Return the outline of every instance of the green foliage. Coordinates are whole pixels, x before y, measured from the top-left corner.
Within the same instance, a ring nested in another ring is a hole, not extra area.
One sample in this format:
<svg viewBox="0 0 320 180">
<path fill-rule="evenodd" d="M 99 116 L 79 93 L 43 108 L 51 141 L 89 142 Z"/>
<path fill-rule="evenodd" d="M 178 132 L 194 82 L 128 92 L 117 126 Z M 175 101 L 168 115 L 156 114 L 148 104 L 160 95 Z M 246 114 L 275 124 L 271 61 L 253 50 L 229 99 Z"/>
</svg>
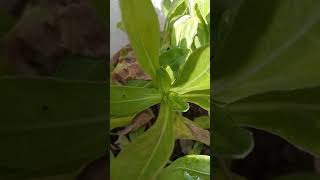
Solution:
<svg viewBox="0 0 320 180">
<path fill-rule="evenodd" d="M 250 152 L 253 144 L 251 134 L 243 128 L 250 127 L 260 129 L 278 135 L 299 148 L 314 155 L 320 156 L 319 140 L 320 136 L 319 91 L 320 83 L 319 79 L 320 75 L 318 69 L 320 65 L 317 39 L 319 38 L 320 2 L 316 0 L 298 1 L 284 0 L 280 1 L 274 0 L 255 1 L 251 0 L 229 0 L 227 1 L 216 1 L 217 9 L 214 20 L 217 34 L 214 40 L 214 54 L 213 65 L 214 69 L 212 82 L 213 86 L 214 122 L 213 129 L 214 143 L 216 143 L 213 148 L 217 155 L 226 159 L 243 158 Z M 284 177 L 278 179 L 300 179 L 311 176 L 301 174 Z"/>
<path fill-rule="evenodd" d="M 111 162 L 111 179 L 130 179 L 149 179 L 155 179 L 157 175 L 161 169 L 167 162 L 172 152 L 174 143 L 173 120 L 174 114 L 170 107 L 165 104 L 161 104 L 161 107 L 158 118 L 156 122 L 147 132 L 142 135 L 138 137 L 130 144 L 126 146 L 116 158 L 116 159 Z M 125 174 L 122 170 L 126 169 Z"/>
<path fill-rule="evenodd" d="M 191 102 L 200 106 L 204 109 L 210 112 L 210 90 L 200 90 L 198 91 L 193 91 L 183 94 L 182 97 L 183 97 L 189 102 Z"/>
<path fill-rule="evenodd" d="M 0 92 L 1 106 L 0 111 L 1 115 L 0 138 L 1 142 L 0 157 L 0 179 L 13 180 L 68 180 L 75 179 L 79 172 L 90 162 L 106 153 L 106 148 L 109 142 L 106 134 L 108 127 L 106 120 L 109 104 L 105 75 L 107 71 L 105 58 L 97 59 L 89 57 L 82 57 L 72 56 L 63 58 L 63 62 L 56 73 L 49 77 L 31 76 L 12 76 L 14 69 L 6 63 L 13 60 L 6 57 L 3 46 L 0 46 L 0 83 L 1 87 Z M 36 24 L 49 18 L 48 9 L 28 6 L 23 13 L 20 19 L 12 16 L 0 7 L 0 40 L 1 45 L 6 45 L 4 40 L 19 26 L 28 29 Z M 105 24 L 109 16 L 108 7 L 109 2 L 100 2 L 93 0 L 98 15 Z M 46 59 L 42 56 L 39 62 L 44 63 Z"/>
<path fill-rule="evenodd" d="M 189 104 L 187 103 L 183 97 L 179 96 L 179 94 L 175 92 L 170 92 L 167 97 L 168 101 L 168 104 L 169 102 L 171 108 L 176 111 L 183 112 L 184 112 L 188 111 L 189 107 Z"/>
<path fill-rule="evenodd" d="M 152 6 L 151 1 L 147 0 L 138 1 L 120 0 L 120 5 L 122 13 L 122 23 L 127 33 L 132 47 L 143 70 L 149 74 L 152 78 L 152 85 L 147 87 L 142 87 L 138 83 L 134 83 L 129 86 L 113 86 L 110 88 L 111 94 L 111 107 L 110 112 L 113 117 L 111 123 L 112 128 L 127 125 L 129 119 L 138 113 L 156 104 L 160 104 L 160 111 L 156 121 L 147 131 L 135 138 L 128 144 L 124 147 L 111 163 L 111 179 L 118 180 L 126 179 L 147 180 L 162 178 L 182 178 L 187 179 L 201 177 L 209 178 L 209 158 L 195 157 L 188 157 L 175 162 L 163 171 L 161 177 L 158 176 L 168 162 L 174 147 L 174 142 L 178 134 L 185 134 L 184 138 L 191 139 L 210 145 L 208 131 L 198 126 L 191 121 L 177 121 L 177 117 L 181 117 L 181 112 L 186 112 L 189 108 L 189 102 L 194 102 L 209 111 L 210 75 L 210 48 L 208 43 L 198 48 L 191 46 L 198 31 L 198 21 L 195 16 L 191 20 L 195 24 L 191 27 L 185 22 L 175 24 L 174 34 L 168 42 L 173 45 L 165 49 L 160 49 L 160 31 L 158 20 L 155 11 Z M 176 171 L 178 166 L 185 166 L 189 164 L 195 164 L 187 170 L 180 170 Z M 173 16 L 175 10 L 169 10 L 170 18 L 174 18 L 184 14 L 177 13 Z M 201 134 L 197 136 L 191 133 L 196 130 L 200 133 L 204 133 L 206 138 L 201 138 Z M 184 130 L 177 128 L 177 122 L 181 122 Z M 195 174 L 200 168 L 204 173 Z M 189 1 L 183 1 L 184 5 Z M 165 47 L 163 41 L 161 47 Z M 188 174 L 185 178 L 182 174 Z M 163 31 L 166 35 L 167 30 Z M 122 170 L 126 169 L 125 174 Z"/>
<path fill-rule="evenodd" d="M 180 75 L 173 85 L 173 90 L 179 92 L 179 93 L 184 94 L 191 91 L 204 90 L 210 89 L 210 47 L 206 46 L 195 51 L 190 55 L 188 59 L 184 65 Z"/>
<path fill-rule="evenodd" d="M 181 0 L 165 0 L 163 3 L 163 12 L 167 17 L 164 29 L 164 33 L 162 41 L 162 49 L 171 48 L 186 48 L 192 50 L 208 45 L 210 40 L 210 26 L 209 22 L 210 16 L 210 1 L 206 0 L 197 0 L 193 1 Z"/>
<path fill-rule="evenodd" d="M 159 59 L 160 37 L 160 29 L 158 19 L 155 11 L 151 2 L 146 0 L 141 1 L 139 0 L 130 0 L 132 1 L 124 0 L 120 0 L 120 6 L 122 10 L 122 20 L 130 41 L 132 47 L 138 59 L 140 64 L 143 68 L 150 76 L 154 78 L 159 67 Z"/>
<path fill-rule="evenodd" d="M 1 115 L 0 138 L 2 145 L 0 150 L 1 158 L 1 164 L 0 171 L 1 175 L 16 177 L 20 179 L 23 177 L 30 177 L 53 176 L 59 173 L 68 173 L 78 171 L 84 164 L 104 153 L 107 142 L 105 135 L 107 125 L 105 119 L 107 115 L 105 108 L 108 107 L 107 101 L 100 100 L 107 98 L 105 83 L 97 83 L 81 81 L 71 81 L 43 78 L 1 77 L 0 82 L 2 87 L 0 90 L 1 105 L 0 113 Z"/>
<path fill-rule="evenodd" d="M 209 180 L 210 178 L 210 156 L 200 155 L 188 155 L 178 159 L 171 164 L 166 168 L 163 170 L 159 176 L 158 180 L 165 180 L 190 179 L 194 180 L 198 179 L 205 180 Z"/>
<path fill-rule="evenodd" d="M 115 116 L 119 117 L 121 116 L 132 115 L 160 102 L 162 97 L 161 96 L 160 92 L 155 89 L 151 88 L 132 87 L 126 86 L 111 86 L 110 89 L 110 95 L 111 99 L 110 104 L 110 108 L 111 116 Z"/>
<path fill-rule="evenodd" d="M 252 134 L 248 131 L 239 127 L 235 126 L 232 120 L 226 114 L 223 110 L 218 107 L 214 106 L 214 130 L 212 133 L 213 139 L 212 137 L 213 143 L 214 151 L 222 157 L 227 158 L 231 158 L 236 159 L 243 158 L 248 155 L 248 154 L 253 148 L 253 139 Z"/>
</svg>

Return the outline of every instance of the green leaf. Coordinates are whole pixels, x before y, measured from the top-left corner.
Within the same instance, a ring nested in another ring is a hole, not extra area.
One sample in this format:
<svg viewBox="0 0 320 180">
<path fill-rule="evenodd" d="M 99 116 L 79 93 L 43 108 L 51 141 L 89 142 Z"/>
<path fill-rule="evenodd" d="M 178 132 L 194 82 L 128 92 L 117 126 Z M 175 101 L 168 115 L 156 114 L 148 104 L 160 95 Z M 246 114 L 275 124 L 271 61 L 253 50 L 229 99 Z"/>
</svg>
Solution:
<svg viewBox="0 0 320 180">
<path fill-rule="evenodd" d="M 166 27 L 165 29 L 168 30 L 167 28 L 170 28 L 168 27 L 171 22 L 172 24 L 172 21 L 178 17 L 180 17 L 185 14 L 186 14 L 187 8 L 187 4 L 185 0 L 174 0 L 171 5 L 171 7 L 167 15 L 166 23 Z"/>
<path fill-rule="evenodd" d="M 243 126 L 247 126 L 265 130 L 274 134 L 278 135 L 302 149 L 316 155 L 320 155 L 320 144 L 318 143 L 320 138 L 320 87 L 315 88 L 290 91 L 268 93 L 251 97 L 234 103 L 226 107 L 225 111 L 228 112 L 235 122 Z"/>
<path fill-rule="evenodd" d="M 146 80 L 128 80 L 127 84 L 125 85 L 128 86 L 143 87 L 152 87 L 153 83 L 152 85 L 152 81 Z"/>
<path fill-rule="evenodd" d="M 203 144 L 199 142 L 195 142 L 193 146 L 191 151 L 188 152 L 188 154 L 200 155 L 204 148 L 204 144 Z"/>
<path fill-rule="evenodd" d="M 135 141 L 133 140 L 135 139 L 141 135 L 145 132 L 145 127 L 141 127 L 136 130 L 129 133 L 129 137 L 131 141 Z"/>
<path fill-rule="evenodd" d="M 160 93 L 156 89 L 150 88 L 137 87 L 121 86 L 111 86 L 110 89 L 110 112 L 111 116 L 120 117 L 131 115 L 132 115 L 160 102 L 162 98 Z"/>
<path fill-rule="evenodd" d="M 162 5 L 162 10 L 163 14 L 167 17 L 167 16 L 169 12 L 172 7 L 172 0 L 163 0 Z"/>
<path fill-rule="evenodd" d="M 303 179 L 304 180 L 316 180 L 320 179 L 320 175 L 315 173 L 309 172 L 301 172 L 299 173 L 293 173 L 289 175 L 282 176 L 277 178 L 274 178 L 274 180 L 299 180 Z"/>
<path fill-rule="evenodd" d="M 246 157 L 250 153 L 254 146 L 254 142 L 252 134 L 248 131 L 235 125 L 235 123 L 228 116 L 223 110 L 218 107 L 214 106 L 213 127 L 211 140 L 213 141 L 213 148 L 214 152 L 218 153 L 221 157 L 226 158 L 240 159 Z"/>
<path fill-rule="evenodd" d="M 189 107 L 189 105 L 185 100 L 185 99 L 180 96 L 180 95 L 175 92 L 169 92 L 168 96 L 167 97 L 168 103 L 171 108 L 175 111 L 184 112 L 188 111 Z"/>
<path fill-rule="evenodd" d="M 201 116 L 199 117 L 198 117 L 193 120 L 195 124 L 202 128 L 206 129 L 210 129 L 210 117 L 208 116 Z"/>
<path fill-rule="evenodd" d="M 158 174 L 168 161 L 171 154 L 174 146 L 173 117 L 174 116 L 173 112 L 167 104 L 161 104 L 159 115 L 157 120 L 155 124 L 145 133 L 136 138 L 133 142 L 125 147 L 116 158 L 114 161 L 111 161 L 111 179 L 118 180 L 126 179 L 137 180 L 150 180 L 155 179 Z"/>
<path fill-rule="evenodd" d="M 319 57 L 320 55 L 318 38 L 320 35 L 320 1 L 315 0 L 303 1 L 281 0 L 283 1 L 271 0 L 262 2 L 254 1 L 244 1 L 236 18 L 232 29 L 226 43 L 223 47 L 218 47 L 218 53 L 214 63 L 214 85 L 215 99 L 223 102 L 230 103 L 248 96 L 273 91 L 286 90 L 290 90 L 315 87 L 320 85 L 319 70 L 320 64 Z"/>
<path fill-rule="evenodd" d="M 183 68 L 181 73 L 179 77 L 175 83 L 174 82 L 174 86 L 173 90 L 181 94 L 183 94 L 192 91 L 201 90 L 205 90 L 210 89 L 210 48 L 211 47 L 207 46 L 206 47 L 200 48 L 193 52 L 189 57 Z"/>
<path fill-rule="evenodd" d="M 198 20 L 189 15 L 184 15 L 184 16 L 178 19 L 173 25 L 172 29 L 171 42 L 171 46 L 175 47 L 184 48 L 190 49 L 194 39 L 195 34 L 196 36 L 198 25 Z"/>
<path fill-rule="evenodd" d="M 174 81 L 178 76 L 180 71 L 183 64 L 186 62 L 188 54 L 189 54 L 190 50 L 186 49 L 176 48 L 172 48 L 160 55 L 160 65 L 165 68 L 169 67 L 173 73 Z"/>
<path fill-rule="evenodd" d="M 202 16 L 205 17 L 210 14 L 210 0 L 195 0 L 195 6 L 197 6 L 197 7 L 200 11 Z"/>
<path fill-rule="evenodd" d="M 182 95 L 181 96 L 187 100 L 189 102 L 191 102 L 198 105 L 209 112 L 210 112 L 210 90 L 208 89 L 209 90 L 192 91 Z"/>
<path fill-rule="evenodd" d="M 205 17 L 206 17 L 202 12 L 198 4 L 196 4 L 195 7 L 195 12 L 197 15 L 199 23 L 198 25 L 197 34 L 195 37 L 194 44 L 195 42 L 196 48 L 200 48 L 201 47 L 209 44 L 210 42 L 210 27 Z M 208 15 L 210 15 L 209 13 Z"/>
<path fill-rule="evenodd" d="M 123 22 L 129 38 L 132 47 L 139 62 L 142 67 L 150 76 L 154 78 L 159 67 L 159 60 L 160 38 L 160 29 L 158 19 L 156 13 L 150 0 L 120 0 L 120 5 L 122 14 Z"/>
<path fill-rule="evenodd" d="M 176 179 L 183 180 L 209 180 L 210 178 L 210 156 L 202 155 L 187 155 L 176 160 L 166 168 L 162 171 L 158 178 L 158 180 L 178 180 Z"/>
<path fill-rule="evenodd" d="M 155 83 L 156 83 L 161 92 L 166 93 L 167 93 L 171 86 L 171 79 L 168 73 L 165 69 L 161 67 L 157 72 L 157 75 L 155 79 Z"/>
<path fill-rule="evenodd" d="M 0 112 L 1 116 L 0 137 L 1 144 L 0 153 L 0 171 L 1 175 L 14 175 L 18 177 L 30 177 L 55 175 L 59 173 L 68 173 L 79 170 L 84 164 L 92 160 L 105 153 L 108 140 L 106 137 L 107 127 L 107 110 L 108 106 L 107 97 L 107 88 L 105 83 L 95 83 L 79 81 L 69 81 L 46 78 L 35 78 L 1 77 L 0 82 L 1 87 L 0 92 L 1 105 Z"/>
</svg>

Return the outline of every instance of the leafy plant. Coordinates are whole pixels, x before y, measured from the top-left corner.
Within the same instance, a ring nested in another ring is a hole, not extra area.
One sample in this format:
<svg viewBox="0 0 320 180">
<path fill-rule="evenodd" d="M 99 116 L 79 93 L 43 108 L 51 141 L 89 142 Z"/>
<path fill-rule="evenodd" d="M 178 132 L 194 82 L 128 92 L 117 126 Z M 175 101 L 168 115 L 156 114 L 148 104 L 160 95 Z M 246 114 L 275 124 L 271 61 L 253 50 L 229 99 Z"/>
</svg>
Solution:
<svg viewBox="0 0 320 180">
<path fill-rule="evenodd" d="M 216 1 L 217 9 L 214 20 L 216 35 L 214 40 L 215 52 L 213 62 L 214 71 L 212 81 L 214 121 L 213 137 L 215 143 L 213 147 L 215 158 L 233 159 L 244 158 L 252 149 L 254 143 L 251 133 L 243 127 L 250 127 L 264 130 L 281 137 L 299 148 L 316 156 L 320 156 L 320 147 L 318 142 L 320 137 L 319 90 L 320 83 L 319 79 L 320 75 L 318 69 L 320 65 L 317 40 L 319 36 L 320 1 L 295 1 L 287 0 L 255 1 L 251 0 L 243 1 L 233 0 L 235 1 Z M 289 179 L 295 179 L 291 175 Z M 287 179 L 283 177 L 278 179 Z"/>
<path fill-rule="evenodd" d="M 167 18 L 164 29 L 163 37 L 162 42 L 162 48 L 170 47 L 174 47 L 185 48 L 193 50 L 198 48 L 204 45 L 209 44 L 210 38 L 210 1 L 206 0 L 197 0 L 193 1 L 179 0 L 164 0 L 163 5 L 163 11 Z"/>
<path fill-rule="evenodd" d="M 177 178 L 184 179 L 209 179 L 209 156 L 189 156 L 179 159 L 163 170 L 168 163 L 174 147 L 175 139 L 180 138 L 191 139 L 201 141 L 198 137 L 191 133 L 190 127 L 197 128 L 201 131 L 206 131 L 194 122 L 189 120 L 182 116 L 182 112 L 188 111 L 190 102 L 197 104 L 205 109 L 209 111 L 210 107 L 210 48 L 209 43 L 204 43 L 195 48 L 188 46 L 182 46 L 181 43 L 171 43 L 166 50 L 160 50 L 162 45 L 161 41 L 159 23 L 151 1 L 147 0 L 138 1 L 120 0 L 120 5 L 122 13 L 122 25 L 128 35 L 131 45 L 142 68 L 152 79 L 151 84 L 145 87 L 130 85 L 122 86 L 112 85 L 110 88 L 111 108 L 110 106 L 111 120 L 111 127 L 117 127 L 126 125 L 136 114 L 156 104 L 160 104 L 159 114 L 155 123 L 146 132 L 132 140 L 132 142 L 125 146 L 117 156 L 111 160 L 111 179 L 118 180 L 127 179 L 148 180 L 160 178 L 161 179 L 173 179 Z M 196 35 L 203 34 L 199 31 L 198 33 L 184 34 L 185 38 L 194 39 Z M 182 24 L 177 26 L 178 29 L 189 28 L 189 25 L 186 26 Z M 186 40 L 185 39 L 177 39 L 169 41 L 182 42 Z M 180 37 L 186 31 L 184 30 L 179 33 Z M 178 1 L 185 4 L 190 1 Z M 168 32 L 167 27 L 164 31 L 165 35 Z M 200 167 L 203 170 L 196 173 Z M 200 15 L 204 15 L 202 11 L 199 11 Z M 193 7 L 199 7 L 197 3 Z M 168 17 L 167 22 L 172 21 Z M 193 163 L 193 167 L 187 166 Z M 206 141 L 208 146 L 210 141 Z M 179 16 L 184 14 L 178 13 Z M 206 27 L 209 27 L 206 22 Z M 122 171 L 126 169 L 125 173 Z"/>
<path fill-rule="evenodd" d="M 17 75 L 13 68 L 6 63 L 14 61 L 6 56 L 2 45 L 0 51 L 0 83 L 1 87 L 0 92 L 1 105 L 0 112 L 1 116 L 0 137 L 1 144 L 0 155 L 0 179 L 13 180 L 19 180 L 23 179 L 32 180 L 48 180 L 75 179 L 86 164 L 102 156 L 106 153 L 106 149 L 108 142 L 106 137 L 107 127 L 107 123 L 106 119 L 108 114 L 106 110 L 108 106 L 106 81 L 104 76 L 105 72 L 105 60 L 88 57 L 82 57 L 74 56 L 65 58 L 64 62 L 57 72 L 49 77 L 45 76 L 31 75 L 27 76 Z M 22 22 L 27 14 L 23 14 L 21 19 L 11 17 L 11 14 L 5 11 L 0 7 L 0 44 L 4 45 L 3 41 L 12 31 L 16 26 L 17 23 L 24 23 L 30 26 L 39 21 L 38 16 L 28 17 L 29 22 Z M 101 20 L 105 21 L 109 15 L 105 17 L 101 13 Z M 104 8 L 100 6 L 102 12 L 107 12 L 108 8 Z M 43 58 L 41 63 L 46 63 Z"/>
</svg>

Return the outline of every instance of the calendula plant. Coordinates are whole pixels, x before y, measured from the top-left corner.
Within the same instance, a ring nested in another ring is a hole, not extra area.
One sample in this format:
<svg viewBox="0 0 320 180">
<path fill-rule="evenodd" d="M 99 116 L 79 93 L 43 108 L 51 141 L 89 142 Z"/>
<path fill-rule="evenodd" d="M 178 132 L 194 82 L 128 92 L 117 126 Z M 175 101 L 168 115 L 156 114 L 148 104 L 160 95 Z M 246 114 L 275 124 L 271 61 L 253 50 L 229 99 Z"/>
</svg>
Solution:
<svg viewBox="0 0 320 180">
<path fill-rule="evenodd" d="M 111 128 L 119 127 L 126 124 L 138 113 L 154 105 L 159 104 L 160 108 L 156 121 L 148 130 L 136 138 L 130 143 L 124 147 L 116 157 L 111 156 L 111 179 L 116 180 L 132 179 L 141 180 L 164 179 L 210 179 L 210 157 L 203 155 L 191 155 L 180 158 L 164 168 L 168 164 L 174 148 L 175 140 L 180 138 L 198 140 L 208 145 L 210 144 L 209 139 L 202 140 L 192 135 L 190 127 L 196 128 L 201 131 L 207 131 L 200 127 L 209 128 L 207 124 L 203 126 L 182 116 L 182 112 L 188 111 L 190 102 L 198 105 L 210 112 L 210 47 L 209 43 L 205 44 L 196 48 L 175 46 L 171 52 L 171 44 L 166 51 L 161 51 L 161 42 L 160 29 L 158 19 L 152 4 L 150 0 L 120 0 L 120 5 L 122 13 L 122 24 L 129 37 L 130 43 L 141 67 L 153 80 L 145 86 L 140 86 L 128 85 L 122 86 L 112 85 L 110 88 L 110 100 Z M 186 54 L 176 56 L 181 49 L 189 52 Z M 184 41 L 183 37 L 180 41 Z"/>
<path fill-rule="evenodd" d="M 163 14 L 167 17 L 163 33 L 162 46 L 161 50 L 165 50 L 168 48 L 182 48 L 191 50 L 191 51 L 203 46 L 204 45 L 209 44 L 210 38 L 210 0 L 195 0 L 191 1 L 183 0 L 164 0 L 162 8 L 163 10 Z"/>
<path fill-rule="evenodd" d="M 320 146 L 319 142 L 320 134 L 320 116 L 319 112 L 320 95 L 319 50 L 320 2 L 315 0 L 300 1 L 282 0 L 266 0 L 260 1 L 248 0 L 244 1 L 238 0 L 225 1 L 215 1 L 216 10 L 214 16 L 214 23 L 217 33 L 214 37 L 213 80 L 213 97 L 214 127 L 212 131 L 214 142 L 213 149 L 215 158 L 228 160 L 233 159 L 240 159 L 246 157 L 252 150 L 254 143 L 251 132 L 243 127 L 250 127 L 266 131 L 279 136 L 299 148 L 315 156 L 320 156 Z M 313 177 L 319 179 L 317 175 L 300 175 L 298 176 L 290 175 L 287 179 L 299 179 L 303 177 Z M 218 176 L 223 165 L 215 163 L 214 176 Z M 221 176 L 217 179 L 228 179 L 228 176 Z"/>
</svg>

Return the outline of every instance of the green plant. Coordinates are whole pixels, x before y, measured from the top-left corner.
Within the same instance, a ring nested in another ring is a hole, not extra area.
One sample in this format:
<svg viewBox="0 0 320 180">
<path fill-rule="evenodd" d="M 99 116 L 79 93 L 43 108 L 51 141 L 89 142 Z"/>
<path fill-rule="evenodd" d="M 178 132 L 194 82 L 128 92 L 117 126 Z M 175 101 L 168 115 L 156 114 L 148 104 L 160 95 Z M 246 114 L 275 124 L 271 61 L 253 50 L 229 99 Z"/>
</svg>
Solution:
<svg viewBox="0 0 320 180">
<path fill-rule="evenodd" d="M 198 48 L 204 45 L 209 44 L 210 38 L 210 0 L 197 0 L 193 1 L 179 0 L 164 0 L 162 8 L 165 15 L 167 17 L 163 33 L 162 44 L 162 49 L 179 47 L 177 48 L 185 48 L 193 50 Z"/>
<path fill-rule="evenodd" d="M 175 139 L 181 138 L 198 140 L 208 145 L 211 142 L 202 140 L 195 136 L 191 133 L 190 126 L 206 131 L 200 127 L 209 128 L 203 120 L 191 121 L 182 116 L 182 112 L 188 111 L 190 102 L 197 104 L 208 111 L 210 110 L 210 47 L 208 43 L 204 43 L 197 48 L 193 48 L 188 46 L 177 46 L 181 43 L 175 43 L 171 44 L 165 49 L 160 50 L 162 45 L 166 43 L 160 43 L 160 30 L 158 20 L 152 4 L 149 0 L 138 1 L 120 0 L 120 5 L 122 12 L 122 26 L 127 33 L 132 47 L 143 70 L 151 76 L 152 80 L 147 86 L 120 86 L 112 85 L 110 88 L 111 108 L 110 106 L 111 120 L 111 128 L 127 125 L 136 114 L 156 104 L 160 104 L 159 114 L 155 123 L 145 132 L 123 148 L 117 156 L 111 160 L 111 179 L 115 180 L 132 179 L 142 180 L 161 179 L 192 179 L 196 178 L 209 179 L 209 156 L 198 156 L 200 155 L 187 156 L 179 159 L 163 170 L 164 166 L 169 163 L 169 159 L 173 151 Z M 197 35 L 204 33 L 198 33 L 185 36 L 177 41 L 184 42 L 186 38 L 193 38 Z M 187 29 L 191 27 L 182 25 L 181 27 Z M 184 30 L 179 33 L 179 38 L 184 31 Z M 169 32 L 165 29 L 164 34 Z M 189 1 L 179 1 L 185 3 Z M 210 26 L 206 23 L 206 28 Z M 209 119 L 204 119 L 206 123 Z M 179 53 L 185 51 L 188 53 Z"/>
<path fill-rule="evenodd" d="M 0 96 L 1 102 L 0 115 L 0 139 L 1 143 L 0 154 L 0 179 L 11 180 L 48 180 L 75 179 L 87 164 L 104 155 L 108 144 L 106 134 L 108 125 L 106 121 L 108 114 L 106 109 L 109 105 L 107 101 L 108 97 L 105 76 L 105 58 L 80 57 L 76 55 L 68 57 L 63 57 L 63 64 L 58 68 L 57 72 L 49 76 L 33 75 L 22 75 L 17 73 L 12 65 L 13 60 L 6 56 L 4 40 L 19 27 L 30 29 L 36 24 L 43 19 L 38 17 L 37 8 L 26 8 L 20 18 L 14 18 L 7 10 L 0 6 L 0 87 Z M 108 8 L 103 8 L 100 19 L 104 21 L 109 17 Z M 45 57 L 40 57 L 39 63 L 47 63 Z M 46 9 L 41 11 L 48 13 Z M 14 52 L 18 54 L 22 52 L 18 51 Z M 48 45 L 51 41 L 46 41 Z"/>
<path fill-rule="evenodd" d="M 320 2 L 315 0 L 300 1 L 282 0 L 259 1 L 249 0 L 243 1 L 235 0 L 231 1 L 216 1 L 216 11 L 214 15 L 214 20 L 216 35 L 214 40 L 213 79 L 213 101 L 214 121 L 213 138 L 215 143 L 213 147 L 215 158 L 223 158 L 227 160 L 247 157 L 254 144 L 251 133 L 243 127 L 257 128 L 278 135 L 299 148 L 315 156 L 320 156 L 320 129 L 319 124 L 320 120 L 319 107 L 320 98 L 319 94 L 320 80 L 319 66 L 320 68 L 318 37 L 319 39 Z M 223 166 L 214 164 L 218 168 L 213 171 L 218 172 Z"/>
</svg>

